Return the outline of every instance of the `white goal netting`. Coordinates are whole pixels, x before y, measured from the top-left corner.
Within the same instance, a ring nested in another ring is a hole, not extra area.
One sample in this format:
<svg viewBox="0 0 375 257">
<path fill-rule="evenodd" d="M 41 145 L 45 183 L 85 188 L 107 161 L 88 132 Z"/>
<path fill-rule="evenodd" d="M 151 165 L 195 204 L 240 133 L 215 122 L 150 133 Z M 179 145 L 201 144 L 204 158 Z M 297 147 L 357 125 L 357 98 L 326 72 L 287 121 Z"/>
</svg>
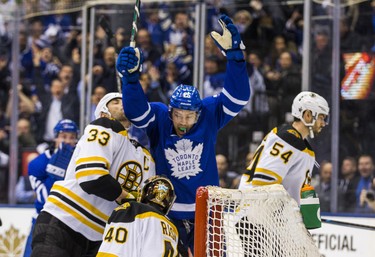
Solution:
<svg viewBox="0 0 375 257">
<path fill-rule="evenodd" d="M 211 256 L 244 257 L 242 256 L 271 257 L 317 257 L 321 256 L 310 235 L 302 222 L 302 218 L 297 204 L 289 195 L 281 185 L 274 185 L 255 188 L 247 190 L 240 190 L 226 189 L 215 187 L 206 187 L 208 192 L 206 212 L 205 245 L 205 256 Z M 203 229 L 200 226 L 195 229 Z"/>
</svg>

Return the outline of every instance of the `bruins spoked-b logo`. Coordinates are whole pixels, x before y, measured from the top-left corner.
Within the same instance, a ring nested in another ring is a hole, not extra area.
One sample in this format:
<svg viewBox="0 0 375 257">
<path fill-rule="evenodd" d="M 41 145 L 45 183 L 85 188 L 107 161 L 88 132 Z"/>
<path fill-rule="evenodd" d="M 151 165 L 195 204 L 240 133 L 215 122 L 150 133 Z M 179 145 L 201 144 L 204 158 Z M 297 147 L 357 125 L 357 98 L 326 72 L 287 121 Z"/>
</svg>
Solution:
<svg viewBox="0 0 375 257">
<path fill-rule="evenodd" d="M 129 192 L 134 191 L 138 190 L 137 189 L 140 185 L 142 181 L 142 168 L 140 164 L 138 162 L 134 161 L 128 161 L 121 165 L 118 173 L 117 180 L 121 185 L 122 187 L 123 188 Z"/>
</svg>

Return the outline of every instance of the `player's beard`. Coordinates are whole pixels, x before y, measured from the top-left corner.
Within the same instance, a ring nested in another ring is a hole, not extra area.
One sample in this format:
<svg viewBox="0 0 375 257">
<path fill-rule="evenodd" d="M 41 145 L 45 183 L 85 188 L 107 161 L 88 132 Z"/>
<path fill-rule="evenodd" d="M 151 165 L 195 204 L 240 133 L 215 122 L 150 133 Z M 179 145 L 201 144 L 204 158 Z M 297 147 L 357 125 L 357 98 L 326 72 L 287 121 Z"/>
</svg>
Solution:
<svg viewBox="0 0 375 257">
<path fill-rule="evenodd" d="M 128 120 L 126 116 L 124 115 L 119 115 L 118 118 L 116 118 L 118 121 L 123 122 L 128 122 Z"/>
<path fill-rule="evenodd" d="M 123 111 L 121 112 L 116 112 L 112 113 L 111 117 L 112 115 L 112 119 L 113 118 L 122 123 L 127 122 L 129 122 Z"/>
<path fill-rule="evenodd" d="M 315 125 L 313 127 L 313 131 L 315 135 L 319 135 L 324 127 L 323 126 L 319 126 Z"/>
</svg>

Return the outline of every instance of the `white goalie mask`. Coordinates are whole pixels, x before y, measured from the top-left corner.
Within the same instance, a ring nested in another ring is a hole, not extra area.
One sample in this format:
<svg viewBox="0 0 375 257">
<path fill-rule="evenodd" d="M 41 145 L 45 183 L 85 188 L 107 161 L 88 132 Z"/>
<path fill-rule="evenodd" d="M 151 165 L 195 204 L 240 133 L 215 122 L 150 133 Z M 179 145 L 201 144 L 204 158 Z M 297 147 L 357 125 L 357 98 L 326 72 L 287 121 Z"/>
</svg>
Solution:
<svg viewBox="0 0 375 257">
<path fill-rule="evenodd" d="M 96 119 L 100 118 L 102 111 L 110 116 L 112 116 L 111 115 L 108 109 L 107 104 L 112 100 L 118 98 L 122 99 L 122 95 L 121 93 L 113 92 L 105 95 L 99 102 L 95 110 L 95 119 Z"/>
<path fill-rule="evenodd" d="M 328 124 L 329 107 L 327 102 L 324 98 L 317 94 L 309 91 L 305 91 L 298 94 L 294 99 L 292 106 L 292 115 L 296 118 L 300 119 L 304 124 L 306 126 L 310 128 L 310 136 L 313 137 L 312 131 L 311 127 L 313 127 L 320 113 L 326 115 L 326 124 Z M 310 110 L 313 118 L 311 123 L 307 123 L 303 118 L 303 115 L 306 110 Z"/>
</svg>

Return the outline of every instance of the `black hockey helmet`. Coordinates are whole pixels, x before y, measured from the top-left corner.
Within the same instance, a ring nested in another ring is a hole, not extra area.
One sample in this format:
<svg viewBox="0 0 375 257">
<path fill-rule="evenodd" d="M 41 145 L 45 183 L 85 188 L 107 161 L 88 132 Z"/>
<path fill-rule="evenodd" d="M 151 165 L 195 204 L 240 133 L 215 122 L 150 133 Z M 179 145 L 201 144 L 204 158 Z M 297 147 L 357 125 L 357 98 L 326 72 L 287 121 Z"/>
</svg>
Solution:
<svg viewBox="0 0 375 257">
<path fill-rule="evenodd" d="M 160 176 L 152 176 L 146 180 L 143 187 L 138 195 L 138 201 L 143 203 L 150 204 L 155 207 L 159 209 L 164 213 L 167 214 L 171 208 L 176 198 L 174 188 L 172 184 L 168 178 Z"/>
</svg>

